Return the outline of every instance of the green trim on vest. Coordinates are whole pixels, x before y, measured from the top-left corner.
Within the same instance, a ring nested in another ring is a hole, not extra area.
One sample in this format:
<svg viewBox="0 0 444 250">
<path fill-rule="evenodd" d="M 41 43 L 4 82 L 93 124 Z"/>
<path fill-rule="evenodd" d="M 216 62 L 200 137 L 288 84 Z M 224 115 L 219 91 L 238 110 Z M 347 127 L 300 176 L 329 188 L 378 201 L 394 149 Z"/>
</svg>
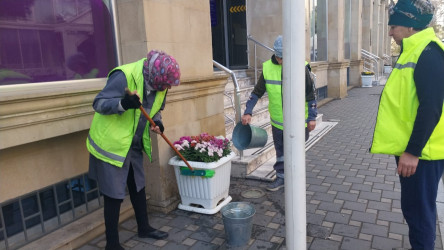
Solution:
<svg viewBox="0 0 444 250">
<path fill-rule="evenodd" d="M 406 148 L 413 130 L 414 122 L 416 118 L 419 103 L 416 91 L 416 86 L 414 80 L 414 71 L 418 60 L 425 47 L 431 42 L 436 42 L 444 51 L 444 46 L 441 41 L 437 38 L 432 28 L 428 28 L 407 38 L 403 39 L 403 51 L 387 81 L 381 96 L 380 102 L 373 140 L 370 152 L 373 153 L 394 155 L 399 156 L 404 152 Z M 444 159 L 444 120 L 442 114 L 441 118 L 423 149 L 420 159 L 427 160 L 439 160 Z"/>
<path fill-rule="evenodd" d="M 122 167 L 127 154 L 131 145 L 135 132 L 137 128 L 141 113 L 140 109 L 130 109 L 121 114 L 105 115 L 96 112 L 93 119 L 87 140 L 87 147 L 89 152 L 97 158 L 105 162 L 109 163 L 118 167 Z M 142 103 L 143 101 L 144 78 L 142 73 L 143 63 L 146 59 L 145 58 L 135 62 L 117 67 L 111 71 L 108 75 L 117 70 L 121 70 L 125 75 L 129 91 L 137 90 Z M 154 103 L 149 115 L 153 117 L 160 109 L 166 95 L 167 90 L 163 91 L 157 91 Z M 143 134 L 143 143 L 145 152 L 151 160 L 151 142 L 149 134 L 149 123 L 148 121 Z"/>
<path fill-rule="evenodd" d="M 269 109 L 271 125 L 283 131 L 283 111 L 282 88 L 282 65 L 276 65 L 270 60 L 263 63 L 263 73 L 265 81 L 266 90 L 268 94 L 269 103 L 268 108 Z M 305 102 L 305 119 L 309 118 L 308 117 L 308 102 Z M 307 126 L 306 122 L 304 126 Z"/>
</svg>

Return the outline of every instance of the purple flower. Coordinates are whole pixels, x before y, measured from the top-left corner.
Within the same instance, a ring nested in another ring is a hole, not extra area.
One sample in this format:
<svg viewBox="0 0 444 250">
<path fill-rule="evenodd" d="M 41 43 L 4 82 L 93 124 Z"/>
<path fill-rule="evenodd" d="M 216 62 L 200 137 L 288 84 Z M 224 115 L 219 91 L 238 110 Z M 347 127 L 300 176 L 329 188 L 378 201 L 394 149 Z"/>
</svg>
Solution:
<svg viewBox="0 0 444 250">
<path fill-rule="evenodd" d="M 221 158 L 226 156 L 231 153 L 231 147 L 230 140 L 222 136 L 217 136 L 217 137 L 210 135 L 207 133 L 201 133 L 200 135 L 194 136 L 182 136 L 178 141 L 174 142 L 174 145 L 181 153 L 185 158 L 190 161 L 209 162 L 213 162 L 217 161 Z"/>
</svg>

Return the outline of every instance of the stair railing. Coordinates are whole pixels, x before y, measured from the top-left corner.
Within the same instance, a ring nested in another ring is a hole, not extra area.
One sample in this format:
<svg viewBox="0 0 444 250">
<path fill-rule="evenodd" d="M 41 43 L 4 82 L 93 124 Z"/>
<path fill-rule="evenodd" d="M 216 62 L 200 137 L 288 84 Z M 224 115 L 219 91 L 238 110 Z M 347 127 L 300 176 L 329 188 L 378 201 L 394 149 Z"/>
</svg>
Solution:
<svg viewBox="0 0 444 250">
<path fill-rule="evenodd" d="M 381 60 L 378 56 L 367 51 L 363 49 L 361 49 L 361 53 L 362 57 L 364 60 L 364 70 L 367 71 L 375 71 L 376 80 L 378 81 L 379 80 L 380 72 L 380 60 Z"/>
<path fill-rule="evenodd" d="M 229 100 L 231 104 L 231 108 L 232 106 L 234 110 L 235 108 L 235 103 L 234 103 L 232 95 L 227 93 L 228 92 L 224 92 L 224 94 Z M 236 126 L 236 120 L 235 120 L 226 114 L 224 112 L 224 116 L 233 123 L 233 127 Z M 236 117 L 236 113 L 235 111 L 235 115 Z"/>
<path fill-rule="evenodd" d="M 255 83 L 257 83 L 257 76 L 258 71 L 257 62 L 259 58 L 258 59 L 257 52 L 257 46 L 260 46 L 274 53 L 274 49 L 271 48 L 263 44 L 256 40 L 250 35 L 248 35 L 247 38 L 247 40 L 249 40 L 253 42 L 254 44 L 254 63 L 255 79 Z M 248 55 L 250 51 L 247 51 L 247 53 Z"/>
<path fill-rule="evenodd" d="M 240 88 L 236 77 L 234 72 L 217 62 L 213 60 L 213 66 L 214 66 L 230 74 L 231 75 L 234 86 L 234 100 L 235 98 L 234 104 L 235 116 L 236 124 L 241 121 L 241 114 L 240 95 Z M 243 151 L 239 151 L 240 156 L 241 160 L 243 156 Z"/>
</svg>

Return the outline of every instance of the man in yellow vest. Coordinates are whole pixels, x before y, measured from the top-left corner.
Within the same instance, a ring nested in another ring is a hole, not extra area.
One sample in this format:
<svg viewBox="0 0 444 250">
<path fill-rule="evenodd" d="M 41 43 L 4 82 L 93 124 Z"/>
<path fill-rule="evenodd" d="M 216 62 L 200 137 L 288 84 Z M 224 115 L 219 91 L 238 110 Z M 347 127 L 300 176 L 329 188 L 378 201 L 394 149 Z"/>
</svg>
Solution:
<svg viewBox="0 0 444 250">
<path fill-rule="evenodd" d="M 90 154 L 89 177 L 98 182 L 99 188 L 104 198 L 104 213 L 106 232 L 106 250 L 124 249 L 119 242 L 118 225 L 120 210 L 120 205 L 126 194 L 126 187 L 128 187 L 131 202 L 134 208 L 138 229 L 138 237 L 145 238 L 163 239 L 168 237 L 168 233 L 157 230 L 151 227 L 148 221 L 145 188 L 145 175 L 143 165 L 143 150 L 151 158 L 151 150 L 150 131 L 160 134 L 163 130 L 160 112 L 164 108 L 167 89 L 180 84 L 180 73 L 179 66 L 174 58 L 163 52 L 153 50 L 148 53 L 147 57 L 136 62 L 120 66 L 112 70 L 108 75 L 107 84 L 94 100 L 93 107 L 96 112 L 93 119 L 87 140 L 87 147 Z M 139 109 L 141 105 L 155 122 L 157 126 L 151 126 Z"/>
<path fill-rule="evenodd" d="M 413 249 L 434 249 L 434 243 L 436 235 L 436 201 L 438 185 L 444 169 L 444 121 L 442 111 L 444 100 L 444 45 L 435 35 L 433 28 L 427 28 L 433 17 L 434 7 L 428 0 L 399 0 L 395 6 L 391 6 L 389 22 L 390 29 L 389 34 L 401 48 L 401 53 L 382 93 L 381 97 L 371 150 L 371 153 L 395 155 L 401 187 L 401 209 L 409 227 L 409 235 L 410 243 Z"/>
<path fill-rule="evenodd" d="M 259 79 L 246 104 L 246 108 L 242 117 L 242 125 L 250 124 L 254 107 L 260 98 L 267 92 L 269 100 L 268 108 L 270 115 L 270 122 L 272 126 L 272 132 L 275 150 L 276 150 L 276 162 L 273 166 L 276 172 L 276 177 L 274 181 L 267 186 L 267 190 L 272 191 L 276 191 L 284 187 L 284 152 L 283 129 L 282 75 L 282 67 L 283 59 L 282 51 L 283 47 L 282 40 L 282 36 L 278 36 L 275 41 L 273 46 L 275 54 L 267 61 L 263 63 L 263 70 Z M 305 88 L 306 98 L 305 113 L 306 123 L 305 140 L 308 140 L 309 132 L 315 128 L 316 124 L 317 109 L 315 87 L 312 79 L 310 75 L 309 65 L 306 61 L 305 74 Z"/>
</svg>

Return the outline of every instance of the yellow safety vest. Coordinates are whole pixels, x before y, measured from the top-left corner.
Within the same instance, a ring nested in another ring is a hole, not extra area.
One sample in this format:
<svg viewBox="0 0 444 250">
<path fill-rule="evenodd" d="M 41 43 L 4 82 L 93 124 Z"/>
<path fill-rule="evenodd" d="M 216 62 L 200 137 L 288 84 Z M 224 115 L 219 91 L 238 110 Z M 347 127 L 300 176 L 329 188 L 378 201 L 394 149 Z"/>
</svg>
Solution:
<svg viewBox="0 0 444 250">
<path fill-rule="evenodd" d="M 275 64 L 270 60 L 263 63 L 263 73 L 265 81 L 266 90 L 268 94 L 269 102 L 268 108 L 270 115 L 271 125 L 283 131 L 283 112 L 282 89 L 282 65 Z M 305 102 L 305 119 L 309 118 L 308 117 L 308 102 Z M 307 124 L 304 125 L 307 126 Z"/>
<path fill-rule="evenodd" d="M 96 112 L 94 116 L 86 143 L 88 151 L 97 158 L 105 162 L 109 163 L 118 167 L 122 167 L 130 147 L 138 125 L 141 112 L 139 109 L 130 109 L 121 114 L 103 115 Z M 136 90 L 140 97 L 140 101 L 143 102 L 143 92 L 144 80 L 142 72 L 143 65 L 145 58 L 136 62 L 120 66 L 112 70 L 108 76 L 113 72 L 120 69 L 125 75 L 129 90 L 132 91 Z M 153 106 L 149 114 L 151 118 L 159 111 L 166 95 L 166 90 L 162 91 L 157 91 Z M 145 152 L 151 161 L 151 142 L 149 134 L 150 123 L 148 121 L 143 133 L 143 144 Z"/>
<path fill-rule="evenodd" d="M 414 71 L 418 60 L 425 47 L 431 42 L 436 42 L 444 51 L 444 46 L 441 41 L 437 38 L 432 28 L 428 28 L 407 38 L 403 38 L 403 51 L 398 60 L 385 86 L 381 96 L 373 140 L 370 152 L 372 153 L 387 154 L 400 156 L 405 150 L 413 130 L 419 104 L 414 79 Z M 439 160 L 444 159 L 444 120 L 442 114 L 441 118 L 423 149 L 420 159 L 427 160 Z"/>
</svg>

